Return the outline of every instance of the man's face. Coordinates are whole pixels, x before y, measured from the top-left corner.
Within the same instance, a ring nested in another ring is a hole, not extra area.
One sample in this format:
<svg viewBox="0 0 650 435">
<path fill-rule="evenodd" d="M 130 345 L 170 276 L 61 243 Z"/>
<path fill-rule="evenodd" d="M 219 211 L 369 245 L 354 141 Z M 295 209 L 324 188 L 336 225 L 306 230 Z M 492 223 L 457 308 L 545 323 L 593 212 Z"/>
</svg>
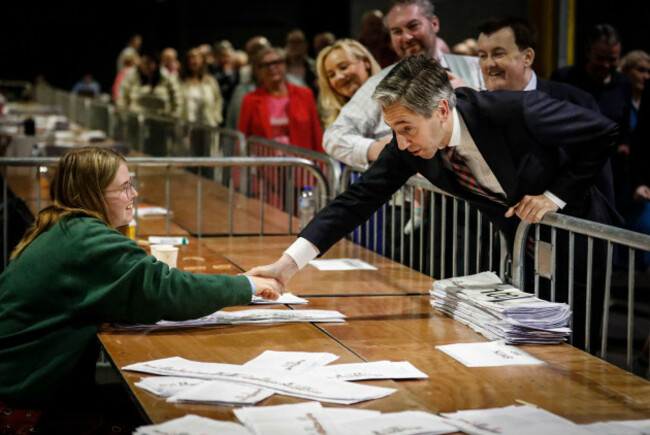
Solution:
<svg viewBox="0 0 650 435">
<path fill-rule="evenodd" d="M 413 55 L 424 54 L 435 58 L 436 52 L 436 39 L 439 28 L 439 22 L 435 15 L 431 20 L 421 14 L 418 6 L 414 4 L 410 5 L 398 5 L 392 8 L 387 16 L 387 21 L 393 47 L 398 55 L 402 58 Z"/>
<path fill-rule="evenodd" d="M 502 89 L 523 91 L 532 76 L 531 66 L 534 59 L 534 52 L 531 47 L 521 51 L 516 44 L 513 30 L 509 27 L 505 27 L 489 35 L 481 33 L 477 41 L 479 62 L 486 87 L 489 91 Z"/>
<path fill-rule="evenodd" d="M 439 149 L 447 146 L 449 142 L 450 130 L 445 128 L 450 112 L 447 103 L 443 100 L 431 116 L 427 118 L 414 112 L 402 104 L 397 103 L 382 109 L 386 124 L 395 132 L 399 149 L 407 150 L 416 156 L 426 159 L 431 159 Z"/>
<path fill-rule="evenodd" d="M 587 72 L 595 81 L 604 82 L 609 80 L 611 73 L 615 71 L 619 61 L 621 52 L 621 44 L 619 43 L 611 45 L 601 41 L 599 41 L 592 44 L 587 50 L 587 64 L 586 66 Z"/>
</svg>

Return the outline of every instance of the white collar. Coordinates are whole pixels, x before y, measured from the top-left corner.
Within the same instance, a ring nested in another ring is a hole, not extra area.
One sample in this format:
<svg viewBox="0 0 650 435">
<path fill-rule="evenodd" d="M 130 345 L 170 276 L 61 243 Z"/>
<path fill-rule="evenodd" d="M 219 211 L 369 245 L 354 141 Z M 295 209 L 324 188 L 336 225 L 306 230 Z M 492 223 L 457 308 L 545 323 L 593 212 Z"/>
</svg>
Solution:
<svg viewBox="0 0 650 435">
<path fill-rule="evenodd" d="M 454 147 L 459 145 L 461 141 L 461 131 L 459 115 L 455 107 L 452 112 L 452 122 L 453 120 L 452 132 L 448 146 Z"/>
<path fill-rule="evenodd" d="M 531 78 L 526 86 L 523 90 L 526 91 L 536 90 L 537 88 L 537 77 L 534 71 L 532 71 L 532 75 Z"/>
</svg>

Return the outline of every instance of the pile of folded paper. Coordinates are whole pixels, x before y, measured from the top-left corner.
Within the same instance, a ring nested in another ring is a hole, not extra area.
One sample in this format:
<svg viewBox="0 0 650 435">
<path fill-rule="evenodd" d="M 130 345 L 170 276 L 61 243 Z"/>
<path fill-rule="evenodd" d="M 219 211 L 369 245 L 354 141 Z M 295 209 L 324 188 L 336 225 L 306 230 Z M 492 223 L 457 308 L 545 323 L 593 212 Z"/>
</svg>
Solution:
<svg viewBox="0 0 650 435">
<path fill-rule="evenodd" d="M 571 311 L 567 304 L 544 301 L 503 282 L 494 272 L 483 272 L 477 274 L 434 281 L 433 285 L 431 305 L 492 340 L 503 340 L 509 344 L 555 344 L 565 341 L 572 331 L 568 327 Z"/>
</svg>

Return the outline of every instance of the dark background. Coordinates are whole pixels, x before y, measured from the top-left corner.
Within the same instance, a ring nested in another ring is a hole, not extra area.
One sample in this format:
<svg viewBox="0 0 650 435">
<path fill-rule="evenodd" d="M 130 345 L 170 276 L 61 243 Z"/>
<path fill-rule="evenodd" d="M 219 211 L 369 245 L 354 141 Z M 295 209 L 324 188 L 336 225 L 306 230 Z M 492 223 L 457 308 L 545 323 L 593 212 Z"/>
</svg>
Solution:
<svg viewBox="0 0 650 435">
<path fill-rule="evenodd" d="M 385 2 L 378 0 L 330 0 L 326 2 L 313 2 L 297 0 L 200 1 L 194 0 L 115 0 L 90 2 L 74 1 L 39 3 L 4 1 L 0 13 L 0 79 L 15 79 L 32 80 L 39 74 L 44 75 L 47 81 L 58 87 L 69 88 L 87 72 L 93 74 L 100 82 L 104 90 L 109 88 L 115 76 L 115 61 L 129 36 L 136 32 L 143 35 L 145 49 L 161 49 L 167 46 L 175 47 L 181 54 L 189 48 L 202 43 L 227 39 L 240 49 L 249 37 L 257 34 L 266 35 L 273 44 L 282 46 L 287 32 L 295 28 L 302 28 L 310 41 L 315 33 L 330 30 L 338 37 L 356 37 L 361 14 L 366 10 L 383 7 Z M 581 59 L 586 31 L 595 23 L 609 22 L 621 32 L 623 40 L 623 53 L 638 47 L 650 52 L 650 18 L 643 1 L 576 0 L 577 17 L 576 30 L 576 62 Z M 439 0 L 435 2 L 441 23 L 441 35 L 450 46 L 468 37 L 476 37 L 476 24 L 489 15 L 511 15 L 535 20 L 530 11 L 539 11 L 539 5 L 557 3 L 553 0 Z"/>
</svg>

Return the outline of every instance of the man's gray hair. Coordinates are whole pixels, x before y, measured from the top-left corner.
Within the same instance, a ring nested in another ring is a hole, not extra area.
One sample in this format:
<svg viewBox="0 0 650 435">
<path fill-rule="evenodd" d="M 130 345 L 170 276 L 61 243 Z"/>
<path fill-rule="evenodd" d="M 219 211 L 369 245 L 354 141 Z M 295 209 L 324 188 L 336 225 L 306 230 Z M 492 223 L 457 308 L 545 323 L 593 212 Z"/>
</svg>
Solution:
<svg viewBox="0 0 650 435">
<path fill-rule="evenodd" d="M 446 71 L 437 60 L 422 55 L 406 57 L 398 63 L 377 86 L 372 96 L 383 108 L 399 103 L 415 113 L 429 118 L 437 108 L 441 100 L 447 100 L 450 110 L 456 106 L 456 97 Z"/>
<path fill-rule="evenodd" d="M 426 17 L 430 20 L 434 17 L 435 13 L 435 9 L 433 3 L 429 0 L 392 0 L 389 4 L 385 10 L 384 17 L 384 21 L 386 25 L 386 17 L 391 10 L 397 6 L 404 6 L 417 5 L 421 14 Z"/>
</svg>

